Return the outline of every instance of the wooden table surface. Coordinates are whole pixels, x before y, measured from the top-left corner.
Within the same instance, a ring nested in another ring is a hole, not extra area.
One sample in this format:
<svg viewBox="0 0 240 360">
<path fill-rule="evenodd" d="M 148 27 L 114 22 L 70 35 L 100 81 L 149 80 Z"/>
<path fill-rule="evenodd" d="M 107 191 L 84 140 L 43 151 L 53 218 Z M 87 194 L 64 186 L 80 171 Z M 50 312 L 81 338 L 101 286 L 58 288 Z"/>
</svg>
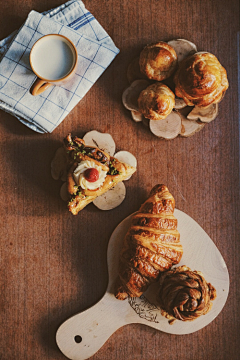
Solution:
<svg viewBox="0 0 240 360">
<path fill-rule="evenodd" d="M 0 205 L 0 273 L 1 292 L 0 299 L 0 360 L 60 360 L 65 358 L 55 343 L 55 333 L 60 324 L 73 315 L 95 304 L 105 293 L 108 281 L 107 264 L 107 247 L 110 235 L 119 222 L 136 210 L 146 198 L 153 185 L 160 183 L 166 184 L 175 198 L 177 208 L 185 212 L 197 221 L 212 239 L 220 251 L 227 265 L 230 276 L 230 290 L 227 302 L 219 316 L 207 327 L 193 334 L 182 336 L 170 335 L 139 324 L 126 325 L 113 334 L 92 360 L 140 359 L 145 360 L 168 360 L 239 359 L 240 344 L 239 339 L 239 243 L 239 130 L 238 126 L 237 35 L 239 28 L 239 9 L 237 0 L 192 1 L 134 0 L 85 0 L 85 4 L 114 40 L 121 52 L 88 93 L 52 134 L 37 134 L 3 111 L 0 112 L 0 184 L 1 188 Z M 121 96 L 127 84 L 126 71 L 130 60 L 137 56 L 145 44 L 168 39 L 185 38 L 195 43 L 199 49 L 214 53 L 227 70 L 230 86 L 221 104 L 218 118 L 189 139 L 180 137 L 170 141 L 161 140 L 150 133 L 143 125 L 133 122 L 128 111 L 122 107 Z M 50 168 L 51 161 L 64 136 L 70 132 L 82 136 L 91 129 L 111 133 L 119 150 L 129 150 L 138 158 L 138 172 L 126 183 L 127 193 L 125 201 L 116 209 L 106 212 L 98 210 L 91 204 L 76 216 L 72 216 L 59 196 L 61 182 L 51 179 Z M 1 0 L 0 37 L 4 38 L 23 23 L 31 9 L 41 12 L 61 4 L 60 0 Z"/>
</svg>

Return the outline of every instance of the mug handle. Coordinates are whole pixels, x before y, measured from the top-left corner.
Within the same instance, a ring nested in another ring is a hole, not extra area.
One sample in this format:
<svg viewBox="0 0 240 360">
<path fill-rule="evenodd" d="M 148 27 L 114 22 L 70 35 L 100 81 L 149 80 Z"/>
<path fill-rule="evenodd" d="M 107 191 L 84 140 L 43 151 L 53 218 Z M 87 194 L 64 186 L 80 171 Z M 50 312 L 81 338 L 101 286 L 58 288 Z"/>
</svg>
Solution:
<svg viewBox="0 0 240 360">
<path fill-rule="evenodd" d="M 45 81 L 46 80 L 43 80 L 39 78 L 37 78 L 37 79 L 33 85 L 30 91 L 33 96 L 36 96 L 42 93 L 46 90 L 51 86 L 54 85 L 50 83 Z"/>
</svg>

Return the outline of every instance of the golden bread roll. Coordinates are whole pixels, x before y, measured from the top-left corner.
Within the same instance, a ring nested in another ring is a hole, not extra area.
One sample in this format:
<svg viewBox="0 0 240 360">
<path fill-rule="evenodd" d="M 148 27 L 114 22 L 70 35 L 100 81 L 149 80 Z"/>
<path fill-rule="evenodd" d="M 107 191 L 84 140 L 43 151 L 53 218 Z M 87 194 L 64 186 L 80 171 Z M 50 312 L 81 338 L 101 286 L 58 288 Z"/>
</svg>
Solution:
<svg viewBox="0 0 240 360">
<path fill-rule="evenodd" d="M 118 277 L 116 284 L 116 288 L 115 295 L 117 299 L 124 300 L 127 296 L 134 297 L 139 297 L 148 287 L 152 282 L 156 282 L 161 272 L 165 271 L 171 268 L 173 264 L 177 264 L 181 259 L 183 251 L 180 241 L 180 235 L 177 229 L 177 220 L 173 214 L 176 202 L 166 186 L 157 184 L 152 190 L 149 197 L 143 204 L 138 211 L 132 218 L 130 227 L 124 239 L 122 249 L 120 255 Z"/>
<path fill-rule="evenodd" d="M 199 52 L 185 59 L 180 63 L 179 68 L 174 76 L 175 88 L 175 93 L 179 98 L 183 98 L 187 105 L 191 106 L 195 105 L 205 107 L 213 103 L 218 103 L 222 98 L 229 85 L 228 83 L 226 70 L 224 68 L 213 54 L 206 52 Z"/>
<path fill-rule="evenodd" d="M 204 315 L 212 308 L 212 302 L 210 301 L 216 299 L 216 289 L 211 284 L 206 282 L 203 275 L 200 271 L 191 271 L 191 269 L 184 265 L 161 274 L 159 280 L 160 287 L 159 289 L 158 300 L 162 311 L 162 315 L 169 319 L 169 323 L 172 324 L 177 319 L 183 321 L 191 321 L 202 315 Z"/>
<path fill-rule="evenodd" d="M 153 120 L 161 120 L 166 118 L 171 112 L 175 104 L 175 94 L 171 91 L 169 87 L 164 84 L 160 83 L 154 83 L 141 92 L 138 99 L 138 103 L 139 111 L 147 118 Z"/>
<path fill-rule="evenodd" d="M 161 41 L 161 42 L 156 43 L 148 45 L 141 51 L 140 55 L 139 64 L 141 72 L 147 76 L 150 79 L 161 81 L 171 76 L 171 75 L 175 70 L 177 66 L 177 55 L 175 51 L 171 46 L 166 43 Z"/>
</svg>

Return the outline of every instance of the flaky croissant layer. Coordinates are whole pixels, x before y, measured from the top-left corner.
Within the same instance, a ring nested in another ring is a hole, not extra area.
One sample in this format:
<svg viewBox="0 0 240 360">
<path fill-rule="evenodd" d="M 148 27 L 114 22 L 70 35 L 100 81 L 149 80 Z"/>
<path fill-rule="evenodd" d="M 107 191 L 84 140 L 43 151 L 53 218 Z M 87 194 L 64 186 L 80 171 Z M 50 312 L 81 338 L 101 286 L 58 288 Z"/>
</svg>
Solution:
<svg viewBox="0 0 240 360">
<path fill-rule="evenodd" d="M 156 185 L 152 190 L 149 197 L 140 208 L 140 209 L 132 218 L 130 227 L 124 239 L 122 250 L 120 254 L 119 269 L 115 295 L 117 299 L 124 300 L 127 296 L 134 297 L 139 297 L 148 287 L 153 282 L 157 281 L 160 273 L 171 268 L 173 264 L 178 264 L 181 259 L 183 251 L 180 241 L 180 235 L 177 229 L 177 220 L 173 214 L 175 206 L 175 200 L 165 185 Z"/>
</svg>

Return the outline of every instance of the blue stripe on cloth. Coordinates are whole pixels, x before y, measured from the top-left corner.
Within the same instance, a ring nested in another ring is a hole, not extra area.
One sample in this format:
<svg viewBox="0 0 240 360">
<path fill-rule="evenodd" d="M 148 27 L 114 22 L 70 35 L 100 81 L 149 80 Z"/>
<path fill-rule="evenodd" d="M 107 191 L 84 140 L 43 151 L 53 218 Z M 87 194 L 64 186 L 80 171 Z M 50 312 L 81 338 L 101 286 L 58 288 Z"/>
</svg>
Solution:
<svg viewBox="0 0 240 360">
<path fill-rule="evenodd" d="M 82 21 L 84 19 L 88 17 L 89 15 L 89 17 L 93 16 L 92 17 L 94 16 L 89 12 L 88 12 L 84 14 L 83 15 L 76 19 L 72 22 L 69 24 L 67 25 L 70 27 L 71 27 L 77 23 Z"/>
<path fill-rule="evenodd" d="M 94 20 L 96 19 L 93 17 L 89 19 L 88 19 L 84 22 L 77 26 L 74 26 L 73 29 L 76 30 L 77 30 L 88 23 L 89 23 Z"/>
</svg>

